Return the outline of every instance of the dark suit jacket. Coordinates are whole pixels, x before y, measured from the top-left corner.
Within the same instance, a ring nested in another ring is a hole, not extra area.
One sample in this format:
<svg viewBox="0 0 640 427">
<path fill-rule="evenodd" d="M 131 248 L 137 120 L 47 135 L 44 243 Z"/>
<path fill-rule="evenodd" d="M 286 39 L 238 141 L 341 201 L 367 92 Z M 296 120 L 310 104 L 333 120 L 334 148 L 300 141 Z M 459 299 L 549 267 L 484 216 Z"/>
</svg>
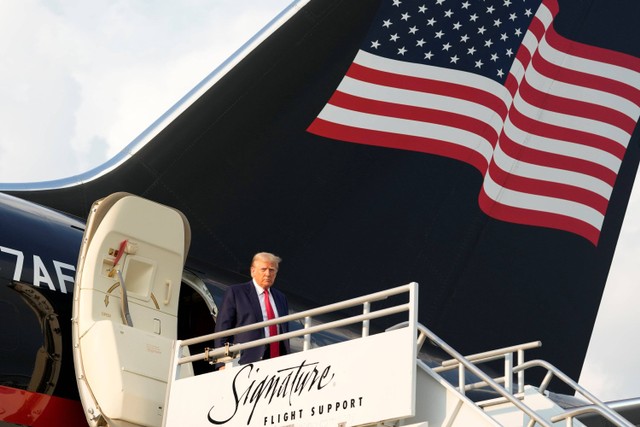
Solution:
<svg viewBox="0 0 640 427">
<path fill-rule="evenodd" d="M 226 291 L 216 320 L 215 331 L 222 331 L 263 321 L 261 307 L 254 284 L 250 282 L 230 286 Z M 215 340 L 215 348 L 222 346 L 227 342 L 232 343 L 242 343 L 259 339 L 265 337 L 264 328 L 255 330 Z M 241 365 L 261 360 L 264 356 L 265 346 L 258 346 L 243 351 L 239 361 Z M 272 295 L 279 316 L 284 316 L 288 314 L 288 303 L 284 294 L 272 286 L 269 291 Z M 281 334 L 289 331 L 288 323 L 279 324 Z M 286 355 L 290 352 L 289 343 L 286 339 L 283 344 Z"/>
</svg>

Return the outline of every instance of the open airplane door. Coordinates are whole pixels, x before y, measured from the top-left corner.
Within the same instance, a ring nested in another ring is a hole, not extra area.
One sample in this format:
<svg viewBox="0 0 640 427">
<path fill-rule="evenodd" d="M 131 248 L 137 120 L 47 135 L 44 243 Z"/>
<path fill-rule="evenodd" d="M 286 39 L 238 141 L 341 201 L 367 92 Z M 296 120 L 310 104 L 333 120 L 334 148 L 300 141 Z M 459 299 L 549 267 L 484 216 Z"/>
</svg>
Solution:
<svg viewBox="0 0 640 427">
<path fill-rule="evenodd" d="M 177 334 L 177 314 L 182 271 L 190 240 L 190 228 L 184 215 L 176 210 L 127 193 L 116 193 L 94 203 L 90 212 L 80 252 L 75 283 L 72 326 L 75 370 L 80 396 L 90 426 L 152 426 L 161 425 L 172 343 Z"/>
</svg>

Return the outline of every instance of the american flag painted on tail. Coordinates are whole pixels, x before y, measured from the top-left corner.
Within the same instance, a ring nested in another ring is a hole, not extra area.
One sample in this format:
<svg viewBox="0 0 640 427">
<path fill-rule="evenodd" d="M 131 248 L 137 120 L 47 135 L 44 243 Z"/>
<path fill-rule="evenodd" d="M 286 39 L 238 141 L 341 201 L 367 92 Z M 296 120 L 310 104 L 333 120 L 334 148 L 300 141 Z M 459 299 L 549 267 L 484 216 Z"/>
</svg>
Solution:
<svg viewBox="0 0 640 427">
<path fill-rule="evenodd" d="M 449 157 L 468 163 L 480 171 L 484 177 L 478 200 L 481 208 L 490 217 L 515 223 L 554 228 L 578 234 L 597 245 L 609 201 L 623 157 L 640 113 L 640 59 L 628 55 L 568 40 L 554 31 L 553 20 L 559 10 L 557 1 L 521 1 L 383 0 L 381 7 L 362 46 L 337 90 L 307 130 L 312 133 L 337 140 L 422 152 Z"/>
</svg>

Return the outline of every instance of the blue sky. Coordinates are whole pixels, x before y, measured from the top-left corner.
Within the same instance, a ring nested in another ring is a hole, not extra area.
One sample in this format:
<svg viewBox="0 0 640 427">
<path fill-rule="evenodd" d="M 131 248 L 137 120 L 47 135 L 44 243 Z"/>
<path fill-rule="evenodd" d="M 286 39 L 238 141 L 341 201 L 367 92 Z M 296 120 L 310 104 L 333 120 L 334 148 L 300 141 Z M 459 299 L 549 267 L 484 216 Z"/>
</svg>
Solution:
<svg viewBox="0 0 640 427">
<path fill-rule="evenodd" d="M 32 182 L 63 178 L 84 172 L 101 164 L 115 155 L 289 4 L 289 0 L 182 0 L 178 2 L 155 2 L 147 0 L 91 0 L 4 0 L 0 5 L 0 87 L 0 113 L 3 118 L 0 136 L 0 182 Z M 635 307 L 640 298 L 640 221 L 640 190 L 636 190 L 632 197 L 584 368 L 581 383 L 602 399 L 609 400 L 640 396 L 640 344 L 636 338 L 640 325 L 640 315 Z M 567 306 L 567 315 L 571 316 L 571 307 Z"/>
</svg>

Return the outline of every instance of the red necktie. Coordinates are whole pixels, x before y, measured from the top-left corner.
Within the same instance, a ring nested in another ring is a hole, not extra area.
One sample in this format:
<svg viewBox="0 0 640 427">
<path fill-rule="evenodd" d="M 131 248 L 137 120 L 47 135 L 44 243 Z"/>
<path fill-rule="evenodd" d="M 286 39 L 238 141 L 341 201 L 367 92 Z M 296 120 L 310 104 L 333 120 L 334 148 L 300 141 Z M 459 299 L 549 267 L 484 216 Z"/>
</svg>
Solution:
<svg viewBox="0 0 640 427">
<path fill-rule="evenodd" d="M 264 289 L 264 299 L 267 316 L 268 320 L 274 319 L 275 315 L 270 302 L 269 293 L 268 289 Z M 280 356 L 279 342 L 271 342 L 270 345 L 270 357 L 272 358 Z M 277 335 L 277 325 L 269 325 L 269 334 L 271 338 Z"/>
</svg>

